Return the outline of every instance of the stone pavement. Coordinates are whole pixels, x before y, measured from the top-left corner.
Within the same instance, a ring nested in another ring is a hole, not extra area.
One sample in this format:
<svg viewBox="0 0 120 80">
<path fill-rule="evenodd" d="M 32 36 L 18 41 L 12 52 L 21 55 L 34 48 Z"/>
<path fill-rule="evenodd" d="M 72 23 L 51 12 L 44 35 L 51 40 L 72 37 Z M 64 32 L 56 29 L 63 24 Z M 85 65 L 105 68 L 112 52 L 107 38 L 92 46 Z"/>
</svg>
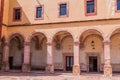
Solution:
<svg viewBox="0 0 120 80">
<path fill-rule="evenodd" d="M 105 77 L 101 74 L 84 74 L 77 76 L 71 74 L 73 73 L 56 73 L 52 74 L 38 73 L 33 72 L 29 73 L 14 72 L 0 72 L 0 80 L 120 80 L 120 74 L 116 76 L 114 76 L 111 78 L 103 78 Z"/>
</svg>

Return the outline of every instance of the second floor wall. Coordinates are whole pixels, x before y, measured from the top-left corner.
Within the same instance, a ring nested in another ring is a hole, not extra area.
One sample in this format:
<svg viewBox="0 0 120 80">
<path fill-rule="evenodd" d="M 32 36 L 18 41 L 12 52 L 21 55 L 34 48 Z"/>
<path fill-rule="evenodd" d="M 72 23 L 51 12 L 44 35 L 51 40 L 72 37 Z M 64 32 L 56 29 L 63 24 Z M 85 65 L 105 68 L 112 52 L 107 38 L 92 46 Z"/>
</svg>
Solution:
<svg viewBox="0 0 120 80">
<path fill-rule="evenodd" d="M 51 23 L 62 22 L 79 21 L 96 20 L 104 19 L 119 18 L 120 18 L 120 14 L 119 11 L 116 11 L 116 1 L 118 0 L 5 0 L 5 2 L 3 24 L 9 25 L 26 24 L 36 24 Z M 86 1 L 95 1 L 94 5 L 95 7 L 96 13 L 93 15 L 86 15 Z M 67 16 L 62 16 L 62 17 L 59 15 L 60 11 L 60 4 L 64 4 L 65 2 L 67 5 Z M 13 17 L 15 16 L 14 11 L 15 8 L 20 8 L 21 10 L 21 15 L 20 13 L 21 19 L 18 21 L 14 21 Z M 37 6 L 42 6 L 42 17 L 41 19 L 37 19 L 36 16 L 36 7 L 39 7 Z"/>
</svg>

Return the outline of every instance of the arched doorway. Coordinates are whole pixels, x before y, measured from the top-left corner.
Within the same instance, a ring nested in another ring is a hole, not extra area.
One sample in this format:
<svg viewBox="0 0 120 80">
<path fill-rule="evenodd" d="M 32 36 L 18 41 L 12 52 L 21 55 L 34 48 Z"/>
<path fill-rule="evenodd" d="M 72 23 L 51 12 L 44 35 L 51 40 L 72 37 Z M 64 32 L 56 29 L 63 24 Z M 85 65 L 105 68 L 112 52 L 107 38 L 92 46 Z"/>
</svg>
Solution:
<svg viewBox="0 0 120 80">
<path fill-rule="evenodd" d="M 111 35 L 110 39 L 111 43 L 110 50 L 110 54 L 111 60 L 112 70 L 115 74 L 115 72 L 120 72 L 120 29 L 118 29 L 114 31 Z"/>
<path fill-rule="evenodd" d="M 14 34 L 11 38 L 10 36 L 9 49 L 10 49 L 9 52 L 9 66 L 10 70 L 22 70 L 23 59 L 24 55 L 24 39 L 21 35 L 17 34 Z"/>
<path fill-rule="evenodd" d="M 73 58 L 73 52 L 74 54 L 73 49 L 74 42 L 73 44 L 73 37 L 72 36 L 69 32 L 63 31 L 56 33 L 53 40 L 53 49 L 54 63 L 54 69 L 57 71 L 72 71 L 74 59 Z"/>
<path fill-rule="evenodd" d="M 100 32 L 96 30 L 90 29 L 91 30 L 84 31 L 81 36 L 80 39 L 80 61 L 81 71 L 88 72 L 98 72 L 103 71 L 104 62 L 104 58 L 103 43 L 103 38 Z"/>
<path fill-rule="evenodd" d="M 31 70 L 35 70 L 33 71 L 38 70 L 40 70 L 44 71 L 46 66 L 47 54 L 47 46 L 46 42 L 47 44 L 47 40 L 45 36 L 46 35 L 44 35 L 41 33 L 37 33 L 33 35 L 32 34 L 31 41 L 31 47 L 30 45 L 31 49 L 30 48 L 31 52 L 30 50 L 31 53 L 30 57 L 31 56 L 30 60 Z"/>
</svg>

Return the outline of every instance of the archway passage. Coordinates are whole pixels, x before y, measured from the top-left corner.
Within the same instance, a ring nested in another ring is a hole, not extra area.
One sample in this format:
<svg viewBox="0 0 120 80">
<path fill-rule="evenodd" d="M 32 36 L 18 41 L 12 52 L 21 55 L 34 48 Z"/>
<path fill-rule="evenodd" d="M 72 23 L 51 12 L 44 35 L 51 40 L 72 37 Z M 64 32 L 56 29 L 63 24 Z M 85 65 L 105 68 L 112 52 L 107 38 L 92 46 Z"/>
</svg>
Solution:
<svg viewBox="0 0 120 80">
<path fill-rule="evenodd" d="M 103 71 L 104 62 L 104 58 L 103 43 L 103 38 L 100 32 L 96 30 L 91 29 L 89 30 L 88 30 L 82 33 L 81 37 L 80 38 L 80 61 L 81 71 L 88 72 L 99 72 Z"/>
<path fill-rule="evenodd" d="M 21 35 L 17 34 L 13 35 L 10 39 L 9 46 L 10 51 L 9 49 L 9 66 L 10 70 L 14 70 L 12 69 L 17 70 L 21 70 L 22 68 L 23 61 L 24 55 L 24 39 Z"/>
<path fill-rule="evenodd" d="M 72 71 L 74 59 L 73 58 L 73 48 L 74 42 L 73 44 L 73 39 L 72 35 L 68 32 L 64 31 L 60 31 L 62 32 L 57 32 L 59 33 L 55 34 L 53 41 L 53 49 L 54 63 L 54 67 L 56 71 Z"/>
<path fill-rule="evenodd" d="M 31 39 L 31 46 L 30 44 L 31 50 L 30 48 L 31 52 L 30 50 L 31 53 L 30 57 L 31 56 L 30 60 L 31 70 L 40 70 L 44 71 L 46 66 L 47 54 L 47 46 L 46 42 L 47 44 L 47 40 L 45 36 L 46 35 L 44 35 L 40 33 L 37 33 L 33 35 Z"/>
<path fill-rule="evenodd" d="M 118 72 L 116 73 L 120 72 L 120 29 L 116 29 L 118 30 L 115 30 L 112 34 L 110 38 L 111 44 L 111 48 L 110 51 L 111 49 L 110 53 L 111 51 L 110 55 L 111 59 L 112 70 L 114 73 Z"/>
</svg>

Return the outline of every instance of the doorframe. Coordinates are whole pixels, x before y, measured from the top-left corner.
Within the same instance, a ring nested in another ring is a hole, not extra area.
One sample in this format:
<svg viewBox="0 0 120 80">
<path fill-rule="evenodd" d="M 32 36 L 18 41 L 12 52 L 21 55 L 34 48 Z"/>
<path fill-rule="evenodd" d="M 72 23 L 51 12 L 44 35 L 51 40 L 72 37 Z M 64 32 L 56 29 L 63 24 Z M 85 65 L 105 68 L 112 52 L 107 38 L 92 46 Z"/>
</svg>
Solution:
<svg viewBox="0 0 120 80">
<path fill-rule="evenodd" d="M 101 57 L 100 59 L 100 53 L 96 52 L 88 52 L 85 54 L 87 54 L 86 58 L 87 62 L 87 72 L 90 72 L 89 67 L 89 57 L 92 56 L 97 56 L 97 72 L 100 72 L 100 66 L 101 60 L 100 62 Z"/>
<path fill-rule="evenodd" d="M 66 56 L 73 56 L 73 63 L 74 61 L 74 57 L 73 53 L 63 53 L 63 70 L 66 71 Z"/>
</svg>

